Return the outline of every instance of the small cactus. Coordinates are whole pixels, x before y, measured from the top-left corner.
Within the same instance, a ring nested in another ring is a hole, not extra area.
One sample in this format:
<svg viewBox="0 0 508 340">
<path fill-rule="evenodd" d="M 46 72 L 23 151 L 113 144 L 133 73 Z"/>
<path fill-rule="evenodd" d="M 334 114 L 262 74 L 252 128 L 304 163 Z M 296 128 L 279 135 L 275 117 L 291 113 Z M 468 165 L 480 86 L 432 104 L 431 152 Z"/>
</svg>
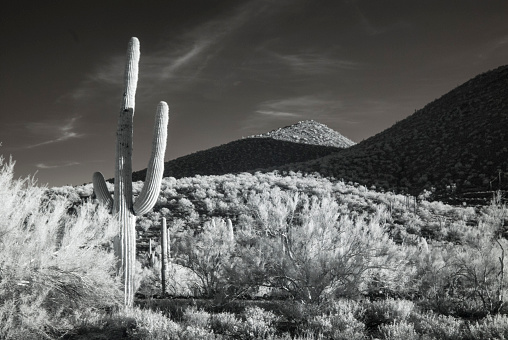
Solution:
<svg viewBox="0 0 508 340">
<path fill-rule="evenodd" d="M 234 232 L 232 223 L 231 219 L 228 218 L 227 221 L 227 225 L 229 237 L 231 242 L 234 242 Z"/>
<path fill-rule="evenodd" d="M 162 296 L 164 296 L 166 292 L 166 271 L 168 263 L 167 260 L 168 256 L 167 251 L 168 246 L 167 244 L 168 238 L 167 234 L 166 218 L 164 217 L 162 218 L 161 231 L 161 278 L 162 292 Z"/>
<path fill-rule="evenodd" d="M 146 213 L 152 209 L 159 195 L 164 168 L 164 158 L 167 138 L 168 108 L 166 102 L 160 102 L 157 109 L 151 157 L 148 166 L 146 179 L 142 190 L 137 200 L 133 203 L 132 190 L 132 165 L 133 121 L 135 102 L 135 94 L 137 86 L 140 51 L 138 39 L 133 37 L 130 41 L 127 53 L 127 62 L 124 75 L 125 89 L 123 95 L 123 100 L 118 121 L 115 170 L 114 199 L 109 193 L 102 174 L 96 171 L 93 176 L 93 182 L 95 194 L 102 203 L 112 208 L 112 213 L 117 216 L 120 226 L 119 237 L 116 238 L 114 246 L 116 255 L 119 260 L 118 265 L 118 272 L 122 274 L 124 286 L 124 302 L 126 306 L 132 306 L 134 298 L 134 281 L 136 241 L 135 227 L 136 217 Z"/>
</svg>

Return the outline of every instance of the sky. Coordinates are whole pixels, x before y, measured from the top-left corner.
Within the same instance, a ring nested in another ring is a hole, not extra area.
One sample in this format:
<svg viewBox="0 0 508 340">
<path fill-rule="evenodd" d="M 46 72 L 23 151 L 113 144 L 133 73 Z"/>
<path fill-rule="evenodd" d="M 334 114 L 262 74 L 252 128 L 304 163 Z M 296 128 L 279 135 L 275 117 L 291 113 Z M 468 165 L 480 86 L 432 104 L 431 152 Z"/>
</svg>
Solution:
<svg viewBox="0 0 508 340">
<path fill-rule="evenodd" d="M 129 38 L 135 36 L 140 40 L 141 54 L 134 123 L 133 170 L 145 169 L 150 155 L 155 112 L 159 100 L 167 101 L 170 111 L 166 161 L 198 151 L 309 119 L 325 124 L 356 142 L 377 134 L 476 75 L 508 63 L 508 0 L 421 1 L 417 0 L 258 0 L 84 1 L 20 1 L 3 8 L 0 18 L 0 155 L 16 160 L 15 178 L 35 175 L 39 184 L 48 186 L 77 185 L 91 182 L 93 172 L 101 171 L 106 178 L 114 177 L 116 126 L 122 98 L 125 57 Z"/>
</svg>

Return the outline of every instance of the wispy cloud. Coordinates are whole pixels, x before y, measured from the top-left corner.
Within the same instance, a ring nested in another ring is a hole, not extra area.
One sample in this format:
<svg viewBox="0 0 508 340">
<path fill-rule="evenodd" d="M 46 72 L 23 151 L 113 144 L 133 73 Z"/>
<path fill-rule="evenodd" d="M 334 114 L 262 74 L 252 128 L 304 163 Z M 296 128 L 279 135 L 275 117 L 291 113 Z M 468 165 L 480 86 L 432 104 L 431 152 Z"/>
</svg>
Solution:
<svg viewBox="0 0 508 340">
<path fill-rule="evenodd" d="M 352 0 L 347 2 L 349 4 L 354 16 L 355 16 L 359 25 L 366 34 L 373 36 L 379 35 L 385 33 L 388 29 L 383 27 L 375 26 L 364 13 L 361 9 L 356 0 Z"/>
<path fill-rule="evenodd" d="M 299 117 L 299 114 L 288 112 L 275 111 L 267 110 L 258 110 L 257 113 L 264 115 L 281 118 L 288 118 Z"/>
<path fill-rule="evenodd" d="M 331 98 L 329 96 L 319 95 L 306 95 L 304 96 L 294 97 L 276 100 L 265 101 L 259 105 L 259 109 L 255 112 L 263 114 L 270 112 L 274 116 L 276 112 L 281 116 L 291 117 L 314 116 L 320 116 L 335 112 L 343 107 L 342 100 Z"/>
<path fill-rule="evenodd" d="M 33 134 L 37 135 L 41 135 L 52 136 L 48 140 L 38 143 L 27 146 L 26 148 L 33 148 L 64 141 L 71 139 L 78 138 L 82 137 L 83 135 L 76 132 L 75 130 L 78 117 L 74 117 L 62 123 L 60 122 L 31 122 L 26 125 L 27 129 Z"/>
<path fill-rule="evenodd" d="M 259 104 L 252 115 L 244 122 L 243 129 L 248 130 L 255 129 L 259 130 L 264 129 L 276 120 L 278 125 L 280 121 L 293 122 L 300 120 L 312 119 L 320 121 L 327 121 L 331 119 L 337 119 L 338 115 L 344 106 L 342 101 L 330 95 L 306 95 L 266 101 Z"/>
<path fill-rule="evenodd" d="M 493 40 L 481 47 L 481 51 L 482 52 L 478 53 L 478 58 L 483 59 L 487 59 L 500 50 L 508 48 L 508 35 L 507 35 L 500 37 Z"/>
<path fill-rule="evenodd" d="M 323 74 L 340 70 L 349 70 L 358 68 L 360 64 L 353 61 L 343 60 L 323 54 L 315 53 L 307 53 L 286 55 L 275 53 L 271 53 L 276 59 L 292 69 L 295 73 L 312 75 L 315 74 Z"/>
<path fill-rule="evenodd" d="M 35 164 L 36 167 L 40 169 L 52 169 L 56 168 L 73 166 L 81 164 L 79 162 L 75 162 L 71 161 L 69 162 L 60 162 L 52 164 L 43 163 L 39 163 Z"/>
<path fill-rule="evenodd" d="M 223 40 L 240 28 L 262 10 L 255 1 L 246 3 L 227 14 L 220 17 L 200 24 L 179 37 L 169 38 L 167 43 L 160 46 L 158 50 L 147 54 L 143 54 L 143 44 L 141 48 L 140 71 L 143 77 L 152 81 L 164 81 L 170 79 L 181 79 L 194 80 L 206 66 L 209 60 L 220 51 Z M 109 61 L 100 67 L 93 73 L 89 75 L 89 81 L 110 84 L 120 84 L 123 80 L 123 72 L 125 65 L 125 54 L 119 54 L 111 57 Z M 81 89 L 77 89 L 74 94 L 78 97 L 85 92 Z"/>
</svg>

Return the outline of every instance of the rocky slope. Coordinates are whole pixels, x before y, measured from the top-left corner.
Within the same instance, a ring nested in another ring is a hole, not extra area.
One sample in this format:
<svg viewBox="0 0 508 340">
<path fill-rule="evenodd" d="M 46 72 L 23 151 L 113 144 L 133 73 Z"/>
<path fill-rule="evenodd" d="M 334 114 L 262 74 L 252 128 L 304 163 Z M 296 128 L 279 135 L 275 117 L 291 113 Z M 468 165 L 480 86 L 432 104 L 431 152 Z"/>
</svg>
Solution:
<svg viewBox="0 0 508 340">
<path fill-rule="evenodd" d="M 328 146 L 340 148 L 346 148 L 355 144 L 355 143 L 338 132 L 329 128 L 325 125 L 313 120 L 304 120 L 306 121 L 301 121 L 293 125 L 277 129 L 264 134 L 255 135 L 248 138 L 271 138 L 284 141 L 307 144 L 314 145 Z"/>
</svg>

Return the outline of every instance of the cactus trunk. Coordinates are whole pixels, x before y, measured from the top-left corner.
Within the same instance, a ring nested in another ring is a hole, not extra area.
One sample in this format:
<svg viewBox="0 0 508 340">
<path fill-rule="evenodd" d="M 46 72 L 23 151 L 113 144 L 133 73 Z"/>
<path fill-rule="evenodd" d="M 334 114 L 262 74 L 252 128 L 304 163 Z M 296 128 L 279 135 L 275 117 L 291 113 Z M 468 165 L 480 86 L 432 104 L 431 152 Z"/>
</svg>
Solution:
<svg viewBox="0 0 508 340">
<path fill-rule="evenodd" d="M 147 175 L 143 189 L 137 201 L 133 204 L 132 191 L 132 164 L 133 122 L 135 103 L 135 95 L 138 77 L 138 67 L 140 55 L 138 38 L 131 38 L 127 54 L 127 62 L 124 75 L 125 86 L 121 108 L 118 121 L 115 172 L 115 178 L 114 197 L 112 201 L 101 173 L 95 173 L 93 179 L 96 195 L 102 203 L 112 205 L 112 212 L 118 219 L 120 227 L 119 234 L 114 243 L 115 254 L 118 259 L 118 273 L 122 275 L 124 286 L 124 302 L 126 306 L 132 306 L 134 298 L 134 275 L 136 255 L 136 217 L 150 211 L 153 207 L 159 194 L 163 174 L 164 158 L 167 136 L 168 108 L 166 102 L 160 102 L 157 108 L 152 154 L 149 162 Z"/>
</svg>

